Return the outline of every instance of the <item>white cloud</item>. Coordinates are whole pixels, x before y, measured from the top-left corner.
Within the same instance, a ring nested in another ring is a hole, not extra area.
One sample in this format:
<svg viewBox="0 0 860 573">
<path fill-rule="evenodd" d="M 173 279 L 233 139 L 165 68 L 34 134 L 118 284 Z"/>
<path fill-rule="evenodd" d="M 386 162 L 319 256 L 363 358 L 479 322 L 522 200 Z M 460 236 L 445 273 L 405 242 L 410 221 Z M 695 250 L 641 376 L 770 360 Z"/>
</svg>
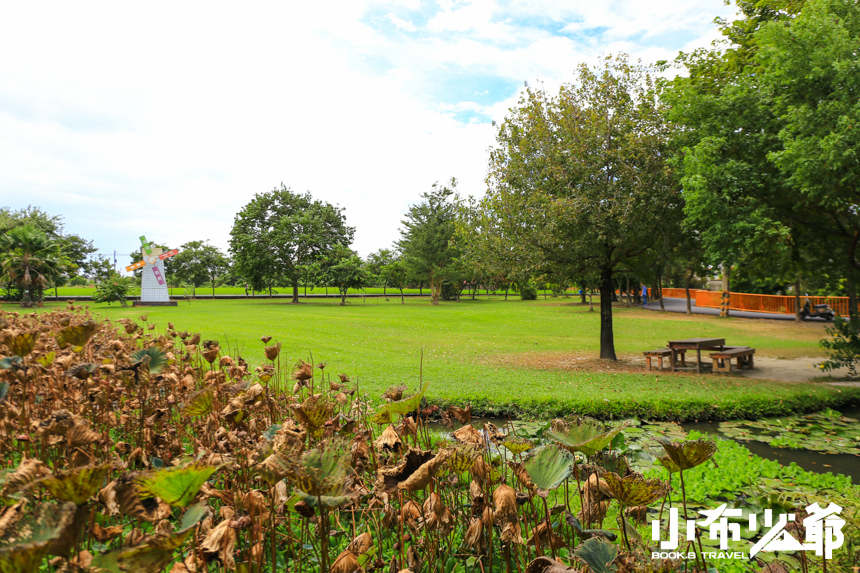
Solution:
<svg viewBox="0 0 860 573">
<path fill-rule="evenodd" d="M 672 58 L 678 50 L 706 44 L 715 36 L 712 18 L 726 13 L 721 1 L 660 0 L 647 6 L 633 1 L 580 3 L 546 0 L 449 2 L 347 0 L 316 4 L 190 2 L 140 5 L 117 3 L 12 3 L 5 7 L 0 32 L 0 203 L 17 208 L 31 203 L 66 217 L 67 229 L 95 239 L 101 251 L 131 252 L 141 234 L 172 246 L 202 238 L 226 249 L 234 214 L 255 195 L 281 184 L 346 207 L 347 222 L 357 227 L 355 247 L 363 254 L 392 244 L 407 206 L 434 182 L 457 176 L 462 193 L 481 195 L 494 130 L 489 119 L 502 120 L 523 81 L 543 80 L 549 89 L 571 79 L 576 64 L 620 48 L 646 60 Z M 452 77 L 498 79 L 483 86 L 477 79 L 458 95 L 444 83 Z"/>
</svg>

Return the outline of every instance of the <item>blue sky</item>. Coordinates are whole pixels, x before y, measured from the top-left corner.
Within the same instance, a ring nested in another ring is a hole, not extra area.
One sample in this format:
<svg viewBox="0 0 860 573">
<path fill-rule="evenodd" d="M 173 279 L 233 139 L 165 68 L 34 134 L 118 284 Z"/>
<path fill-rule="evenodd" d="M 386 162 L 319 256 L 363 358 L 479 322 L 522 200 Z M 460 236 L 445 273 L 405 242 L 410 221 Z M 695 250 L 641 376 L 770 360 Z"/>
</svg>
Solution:
<svg viewBox="0 0 860 573">
<path fill-rule="evenodd" d="M 66 229 L 92 239 L 101 252 L 127 254 L 137 248 L 139 234 L 175 248 L 189 240 L 206 239 L 226 250 L 234 214 L 255 195 L 283 184 L 344 207 L 348 223 L 357 228 L 355 247 L 362 255 L 392 245 L 405 209 L 435 182 L 457 177 L 462 194 L 482 195 L 494 120 L 502 121 L 525 82 L 542 82 L 550 90 L 571 79 L 578 63 L 596 64 L 599 57 L 623 52 L 647 62 L 672 58 L 680 51 L 708 45 L 718 36 L 712 20 L 735 13 L 720 0 L 591 1 L 502 0 L 347 0 L 321 3 L 256 2 L 252 3 L 200 2 L 130 4 L 111 2 L 6 3 L 0 25 L 0 205 L 19 208 L 32 204 L 65 218 Z"/>
</svg>

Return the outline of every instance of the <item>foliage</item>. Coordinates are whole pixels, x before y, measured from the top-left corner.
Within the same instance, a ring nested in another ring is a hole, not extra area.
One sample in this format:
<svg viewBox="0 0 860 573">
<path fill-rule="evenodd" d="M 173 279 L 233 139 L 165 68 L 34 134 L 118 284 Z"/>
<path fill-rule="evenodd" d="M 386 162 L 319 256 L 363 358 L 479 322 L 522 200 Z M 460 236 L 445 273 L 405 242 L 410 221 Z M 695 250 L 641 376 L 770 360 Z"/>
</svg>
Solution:
<svg viewBox="0 0 860 573">
<path fill-rule="evenodd" d="M 214 296 L 215 282 L 220 276 L 228 271 L 230 263 L 226 255 L 217 248 L 206 241 L 191 241 L 179 246 L 179 253 L 170 259 L 172 274 L 176 281 L 192 283 L 198 288 L 207 282 L 211 284 Z"/>
<path fill-rule="evenodd" d="M 518 261 L 517 267 L 526 275 L 550 267 L 560 267 L 566 276 L 578 276 L 601 285 L 601 358 L 615 359 L 611 298 L 615 289 L 612 279 L 621 264 L 662 244 L 654 241 L 672 234 L 680 219 L 681 197 L 667 164 L 670 127 L 664 120 L 651 73 L 645 66 L 630 63 L 625 57 L 606 58 L 596 70 L 580 65 L 575 84 L 564 84 L 554 98 L 544 90 L 529 88 L 499 128 L 496 148 L 491 151 L 489 190 L 472 217 L 474 229 L 485 230 L 497 247 L 487 252 L 507 251 L 506 258 Z"/>
<path fill-rule="evenodd" d="M 821 340 L 820 344 L 829 355 L 829 359 L 817 365 L 825 372 L 830 372 L 839 368 L 849 368 L 849 377 L 854 378 L 858 377 L 858 366 L 860 366 L 860 326 L 854 322 L 848 321 L 841 317 L 835 317 L 832 327 L 825 327 L 828 337 Z"/>
<path fill-rule="evenodd" d="M 380 269 L 379 275 L 384 285 L 389 285 L 399 290 L 401 294 L 401 303 L 406 304 L 402 293 L 408 284 L 408 269 L 404 261 L 399 257 L 383 265 Z"/>
<path fill-rule="evenodd" d="M 28 307 L 42 303 L 43 292 L 48 283 L 62 274 L 70 265 L 69 260 L 64 256 L 58 243 L 33 225 L 26 224 L 17 226 L 0 236 L 0 277 L 15 284 L 22 291 L 21 306 Z"/>
<path fill-rule="evenodd" d="M 127 282 L 118 277 L 113 277 L 96 283 L 96 290 L 92 294 L 93 301 L 96 303 L 106 303 L 119 302 L 123 307 L 127 306 L 126 298 L 128 295 L 129 287 Z"/>
<path fill-rule="evenodd" d="M 456 179 L 451 179 L 448 185 L 433 184 L 431 191 L 422 194 L 423 202 L 409 207 L 401 231 L 402 238 L 397 244 L 402 254 L 402 258 L 410 275 L 418 280 L 427 280 L 430 286 L 433 305 L 438 304 L 441 296 L 441 284 L 447 279 L 455 278 L 458 268 L 454 263 L 459 250 L 450 244 L 455 229 L 456 209 L 453 199 L 456 188 Z"/>
<path fill-rule="evenodd" d="M 336 287 L 341 297 L 341 306 L 345 306 L 347 292 L 351 289 L 361 289 L 368 283 L 369 276 L 364 263 L 356 253 L 344 245 L 335 245 L 331 252 L 319 259 L 315 265 L 317 270 L 313 274 L 316 283 L 320 286 L 328 285 Z"/>
<path fill-rule="evenodd" d="M 230 247 L 237 273 L 256 290 L 263 290 L 284 282 L 293 286 L 293 302 L 298 303 L 298 284 L 304 273 L 304 267 L 320 257 L 328 254 L 338 245 L 347 246 L 352 242 L 355 229 L 346 225 L 343 209 L 312 198 L 309 192 L 303 195 L 294 192 L 282 184 L 280 189 L 274 189 L 267 193 L 258 193 L 235 217 L 231 232 Z"/>
</svg>

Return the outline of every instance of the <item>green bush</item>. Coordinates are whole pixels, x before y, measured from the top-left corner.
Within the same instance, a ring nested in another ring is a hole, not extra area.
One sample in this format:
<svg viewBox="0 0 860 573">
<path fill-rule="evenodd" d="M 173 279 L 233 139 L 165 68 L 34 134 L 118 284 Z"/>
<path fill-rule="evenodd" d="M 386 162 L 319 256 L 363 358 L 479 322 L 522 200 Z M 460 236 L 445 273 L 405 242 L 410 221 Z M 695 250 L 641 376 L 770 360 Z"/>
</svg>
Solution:
<svg viewBox="0 0 860 573">
<path fill-rule="evenodd" d="M 127 281 L 115 278 L 102 281 L 96 284 L 96 289 L 92 296 L 93 301 L 97 303 L 107 303 L 118 302 L 123 306 L 127 306 L 126 297 L 128 293 L 128 286 Z"/>
<path fill-rule="evenodd" d="M 70 280 L 69 284 L 73 286 L 86 286 L 88 281 L 86 277 L 79 275 L 74 275 Z"/>
<path fill-rule="evenodd" d="M 522 300 L 537 300 L 537 290 L 534 284 L 530 282 L 521 285 L 520 290 L 520 295 Z"/>
<path fill-rule="evenodd" d="M 441 291 L 440 296 L 443 301 L 454 301 L 458 300 L 461 290 L 459 286 L 456 282 L 450 281 L 444 281 L 441 286 Z"/>
<path fill-rule="evenodd" d="M 849 368 L 849 377 L 856 378 L 858 374 L 857 369 L 860 364 L 860 327 L 840 317 L 836 317 L 832 327 L 825 328 L 829 337 L 821 340 L 820 345 L 825 348 L 830 358 L 823 362 L 818 364 L 818 367 L 827 372 L 843 367 Z"/>
</svg>

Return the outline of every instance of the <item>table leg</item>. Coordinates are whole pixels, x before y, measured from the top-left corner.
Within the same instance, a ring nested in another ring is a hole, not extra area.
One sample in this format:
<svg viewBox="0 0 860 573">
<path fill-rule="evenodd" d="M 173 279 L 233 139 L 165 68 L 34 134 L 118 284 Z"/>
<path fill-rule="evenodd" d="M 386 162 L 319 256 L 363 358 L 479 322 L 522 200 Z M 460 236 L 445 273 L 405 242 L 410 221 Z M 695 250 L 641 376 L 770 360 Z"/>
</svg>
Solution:
<svg viewBox="0 0 860 573">
<path fill-rule="evenodd" d="M 701 350 L 697 348 L 697 365 L 696 369 L 697 373 L 701 373 Z"/>
</svg>

